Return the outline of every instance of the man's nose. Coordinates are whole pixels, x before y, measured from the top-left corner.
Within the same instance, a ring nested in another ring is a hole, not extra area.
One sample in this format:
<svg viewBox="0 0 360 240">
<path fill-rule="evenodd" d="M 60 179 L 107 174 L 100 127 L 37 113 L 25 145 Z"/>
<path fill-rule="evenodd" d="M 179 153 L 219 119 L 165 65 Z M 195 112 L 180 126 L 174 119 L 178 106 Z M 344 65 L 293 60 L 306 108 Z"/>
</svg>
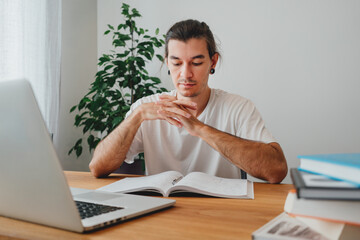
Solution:
<svg viewBox="0 0 360 240">
<path fill-rule="evenodd" d="M 181 70 L 181 78 L 187 79 L 191 79 L 193 76 L 192 69 L 190 65 L 186 64 L 184 64 Z"/>
</svg>

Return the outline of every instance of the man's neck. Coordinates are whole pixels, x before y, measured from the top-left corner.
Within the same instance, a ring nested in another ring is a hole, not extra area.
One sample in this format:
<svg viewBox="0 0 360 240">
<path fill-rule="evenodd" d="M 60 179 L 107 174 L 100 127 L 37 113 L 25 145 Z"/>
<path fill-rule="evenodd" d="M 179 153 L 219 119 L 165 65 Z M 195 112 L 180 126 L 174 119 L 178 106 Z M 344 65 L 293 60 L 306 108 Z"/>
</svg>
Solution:
<svg viewBox="0 0 360 240">
<path fill-rule="evenodd" d="M 188 100 L 196 103 L 197 105 L 197 109 L 195 110 L 188 109 L 190 112 L 192 114 L 196 117 L 198 117 L 203 111 L 206 107 L 210 98 L 211 92 L 211 88 L 207 88 L 203 93 L 197 96 L 193 97 L 185 97 L 179 94 L 177 94 L 177 98 L 180 99 Z"/>
</svg>

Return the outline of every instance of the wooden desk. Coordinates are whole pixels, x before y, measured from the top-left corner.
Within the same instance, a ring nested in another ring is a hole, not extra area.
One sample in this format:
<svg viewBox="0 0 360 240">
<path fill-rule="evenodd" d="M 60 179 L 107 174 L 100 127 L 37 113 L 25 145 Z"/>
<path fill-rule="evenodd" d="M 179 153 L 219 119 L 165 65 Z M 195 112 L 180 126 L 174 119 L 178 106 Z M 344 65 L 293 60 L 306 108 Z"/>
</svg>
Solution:
<svg viewBox="0 0 360 240">
<path fill-rule="evenodd" d="M 95 232 L 84 234 L 80 234 L 11 219 L 0 217 L 0 239 L 118 239 L 228 239 L 251 239 L 251 233 L 283 211 L 283 207 L 288 190 L 293 186 L 289 184 L 276 184 L 254 183 L 255 200 L 211 198 L 179 197 L 173 198 L 177 201 L 174 207 L 109 227 Z M 74 172 L 66 171 L 65 174 L 71 187 L 95 189 L 120 179 L 127 175 L 113 174 L 109 178 L 99 179 L 95 179 L 87 172 Z"/>
</svg>

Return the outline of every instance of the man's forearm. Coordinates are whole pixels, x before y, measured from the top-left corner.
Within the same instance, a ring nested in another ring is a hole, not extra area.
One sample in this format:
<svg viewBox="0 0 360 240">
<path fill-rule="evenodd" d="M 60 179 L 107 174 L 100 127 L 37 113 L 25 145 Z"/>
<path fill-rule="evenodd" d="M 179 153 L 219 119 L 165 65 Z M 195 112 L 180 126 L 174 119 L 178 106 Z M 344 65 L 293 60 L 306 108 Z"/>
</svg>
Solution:
<svg viewBox="0 0 360 240">
<path fill-rule="evenodd" d="M 200 137 L 234 164 L 251 175 L 255 177 L 269 181 L 271 183 L 276 183 L 281 182 L 287 173 L 287 166 L 285 157 L 279 144 L 274 142 L 268 144 L 260 142 L 243 139 L 218 130 L 206 125 L 204 125 L 197 134 Z"/>
<path fill-rule="evenodd" d="M 105 176 L 109 174 L 121 166 L 126 157 L 128 151 L 136 133 L 142 122 L 141 115 L 142 114 L 134 112 L 126 119 L 116 128 L 104 139 L 98 144 L 94 152 L 93 157 L 89 165 L 90 170 L 95 177 L 100 177 Z"/>
<path fill-rule="evenodd" d="M 182 127 L 184 127 L 190 134 L 201 138 L 209 144 L 213 148 L 238 167 L 255 177 L 269 181 L 271 183 L 276 183 L 281 182 L 287 173 L 287 165 L 285 157 L 279 144 L 274 142 L 267 144 L 260 142 L 243 139 L 218 130 L 207 125 L 201 122 L 193 115 L 190 118 L 179 115 L 174 111 L 167 107 L 167 111 L 162 111 L 161 114 L 165 117 L 176 117 L 180 122 Z M 186 107 L 181 109 L 186 109 L 190 112 Z"/>
<path fill-rule="evenodd" d="M 93 158 L 89 166 L 90 169 L 94 176 L 98 177 L 105 176 L 109 174 L 121 166 L 126 157 L 126 155 L 142 122 L 146 120 L 159 120 L 157 119 L 165 120 L 165 118 L 158 113 L 162 106 L 153 102 L 148 103 L 144 103 L 139 106 L 132 112 L 130 116 L 126 119 L 111 133 L 103 140 L 99 143 L 94 152 Z M 176 113 L 185 116 L 189 114 L 185 111 L 181 110 Z"/>
</svg>

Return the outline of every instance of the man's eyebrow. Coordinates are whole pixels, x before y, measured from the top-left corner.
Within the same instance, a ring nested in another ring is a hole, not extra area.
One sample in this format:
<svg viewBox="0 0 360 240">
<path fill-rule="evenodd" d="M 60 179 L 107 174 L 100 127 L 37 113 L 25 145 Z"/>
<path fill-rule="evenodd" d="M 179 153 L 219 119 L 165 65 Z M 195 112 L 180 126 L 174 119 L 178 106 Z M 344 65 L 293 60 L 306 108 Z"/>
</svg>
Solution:
<svg viewBox="0 0 360 240">
<path fill-rule="evenodd" d="M 193 59 L 203 59 L 206 57 L 204 55 L 200 54 L 201 55 L 197 55 L 193 57 L 191 58 Z M 180 60 L 180 58 L 172 55 L 171 54 L 170 59 L 179 60 Z"/>
<path fill-rule="evenodd" d="M 191 58 L 193 59 L 204 59 L 205 57 L 205 56 L 201 54 L 193 57 Z"/>
</svg>

